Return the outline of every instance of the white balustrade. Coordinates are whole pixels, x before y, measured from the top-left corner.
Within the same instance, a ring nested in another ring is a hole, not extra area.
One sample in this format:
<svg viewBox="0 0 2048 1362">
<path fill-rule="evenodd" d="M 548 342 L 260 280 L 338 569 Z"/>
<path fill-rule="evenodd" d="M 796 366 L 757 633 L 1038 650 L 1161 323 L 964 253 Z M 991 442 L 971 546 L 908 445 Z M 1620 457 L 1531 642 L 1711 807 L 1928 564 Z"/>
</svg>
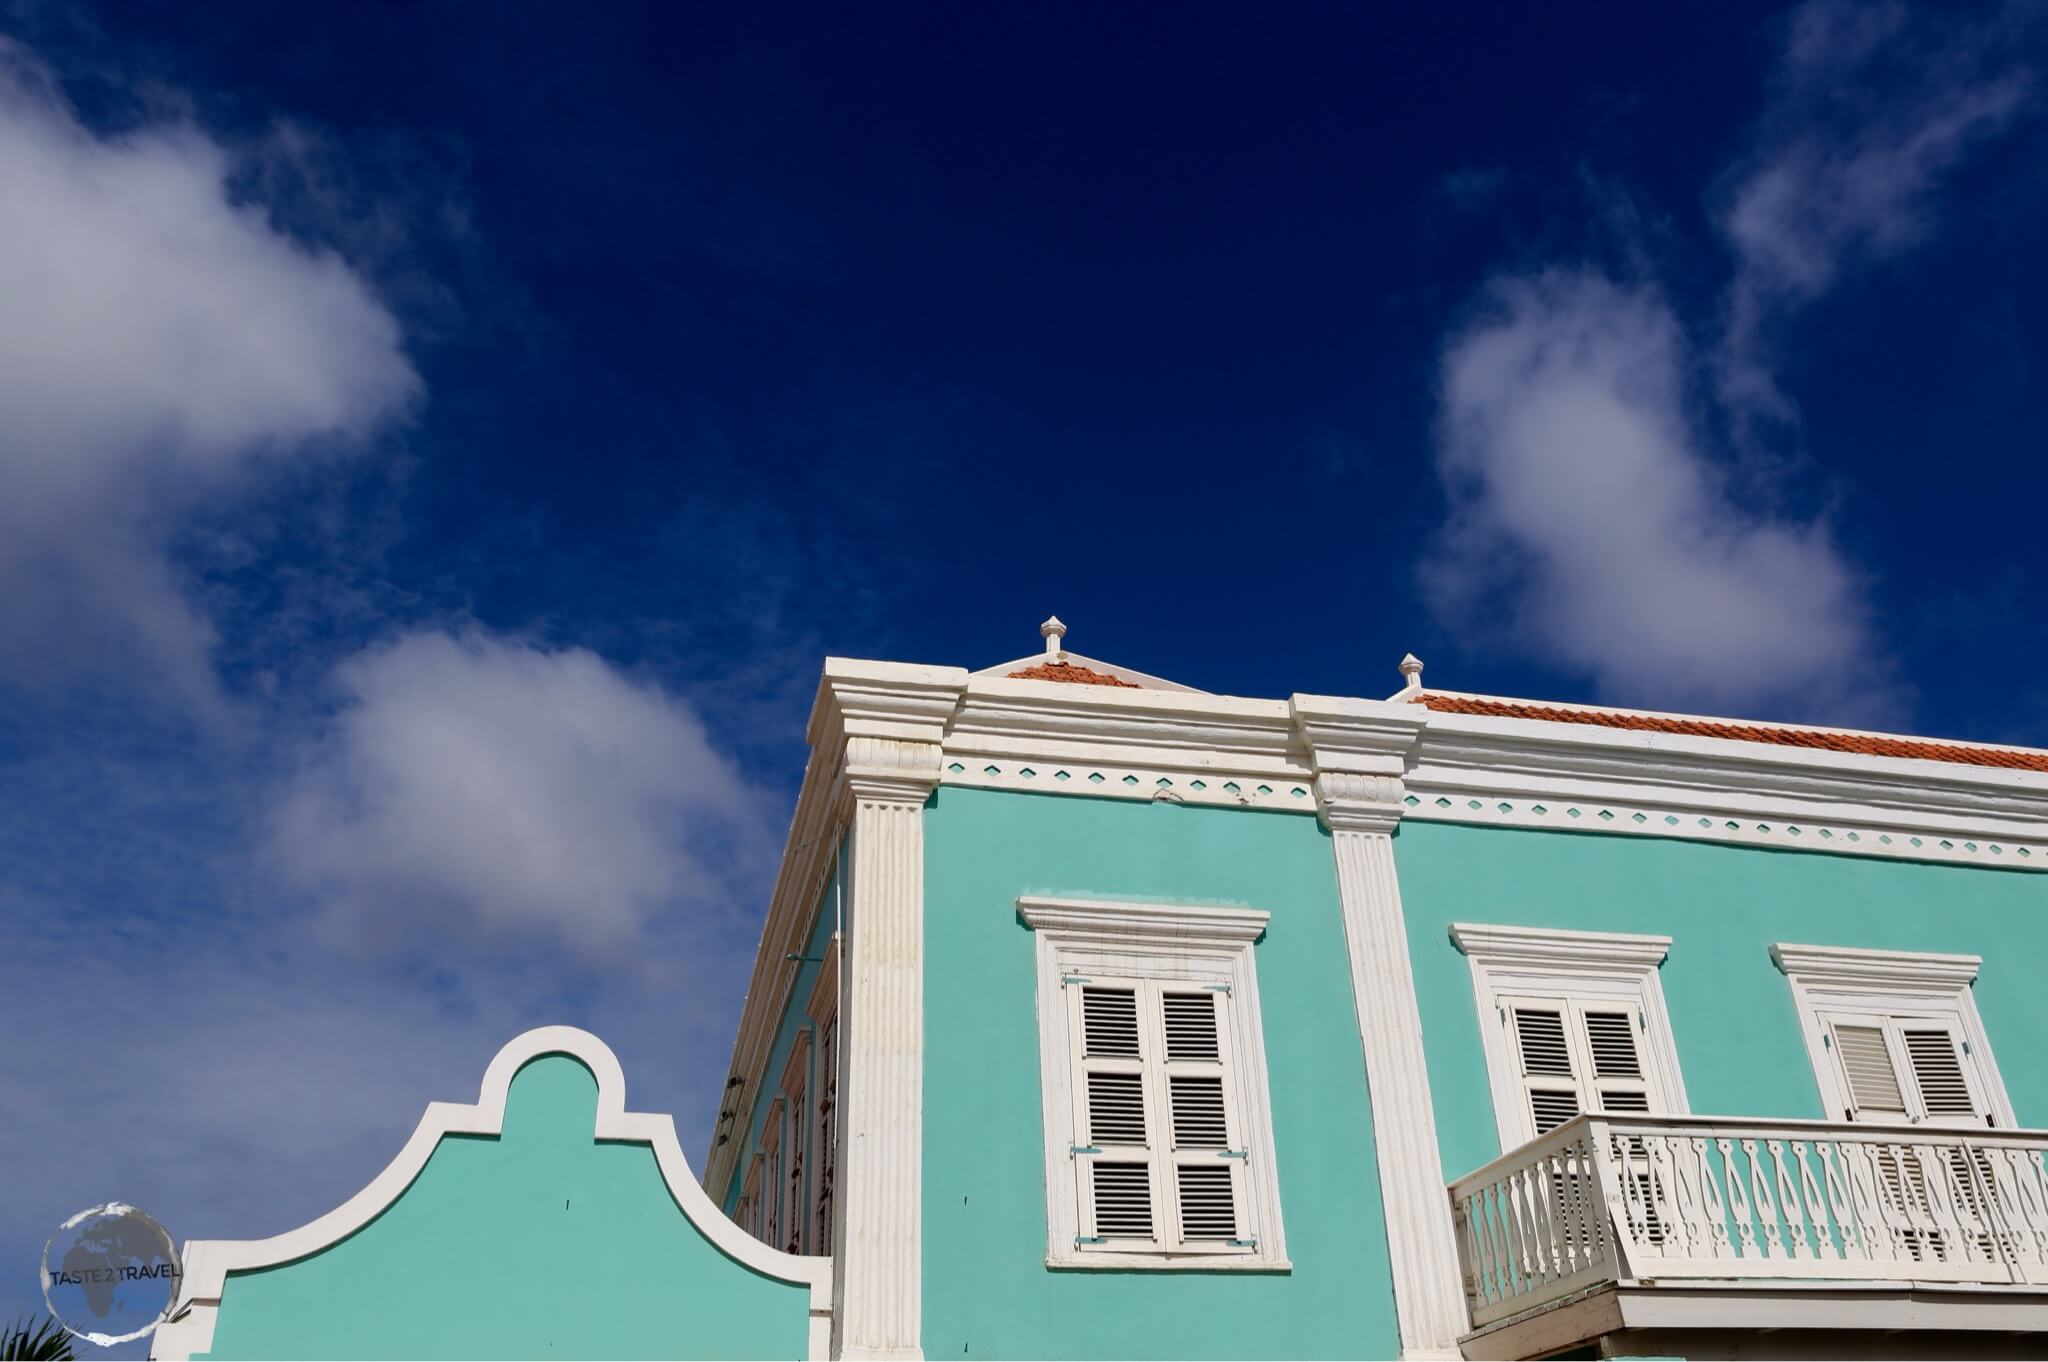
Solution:
<svg viewBox="0 0 2048 1362">
<path fill-rule="evenodd" d="M 1609 1115 L 1580 1117 L 1450 1185 L 1466 1289 L 1475 1326 L 1482 1326 L 1604 1282 L 1731 1280 L 1878 1280 L 2048 1285 L 2048 1133 L 1796 1121 Z"/>
</svg>

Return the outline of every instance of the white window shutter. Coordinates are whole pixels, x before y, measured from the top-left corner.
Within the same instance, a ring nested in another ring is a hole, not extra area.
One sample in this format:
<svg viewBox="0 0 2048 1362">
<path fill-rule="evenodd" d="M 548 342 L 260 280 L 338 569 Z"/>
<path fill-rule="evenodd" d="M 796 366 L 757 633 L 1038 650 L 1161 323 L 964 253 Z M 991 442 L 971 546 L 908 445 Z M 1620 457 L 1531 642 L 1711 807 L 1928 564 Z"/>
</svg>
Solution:
<svg viewBox="0 0 2048 1362">
<path fill-rule="evenodd" d="M 1643 1068 L 1636 1034 L 1637 1014 L 1625 1005 L 1607 1006 L 1573 1004 L 1587 1047 L 1584 1068 L 1587 1084 L 1582 1085 L 1582 1095 L 1591 1095 L 1598 1111 L 1609 1113 L 1649 1112 L 1652 1108 L 1650 1088 Z"/>
<path fill-rule="evenodd" d="M 824 1019 L 819 1028 L 818 1071 L 813 1086 L 818 1095 L 813 1104 L 815 1125 L 813 1152 L 814 1169 L 811 1253 L 828 1256 L 833 1251 L 832 1196 L 836 1170 L 835 1119 L 837 1073 L 836 1011 Z"/>
<path fill-rule="evenodd" d="M 1580 1088 L 1567 1028 L 1568 1005 L 1558 1001 L 1507 1000 L 1504 1005 L 1512 1031 L 1517 1062 L 1535 1133 L 1540 1136 L 1567 1122 L 1581 1113 Z"/>
<path fill-rule="evenodd" d="M 1070 1025 L 1079 1249 L 1187 1254 L 1248 1252 L 1256 1248 L 1256 1236 L 1247 1223 L 1249 1154 L 1231 1061 L 1232 1037 L 1229 989 L 1216 985 L 1137 978 L 1088 977 L 1066 981 Z"/>
<path fill-rule="evenodd" d="M 1991 1125 L 1990 1114 L 1980 1095 L 1982 1089 L 1962 1039 L 1953 1024 L 1941 1019 L 1901 1019 L 1897 1024 L 1901 1045 L 1918 1099 L 1918 1115 L 1930 1124 L 1969 1127 Z"/>
<path fill-rule="evenodd" d="M 1069 982 L 1069 1034 L 1073 1052 L 1075 1157 L 1081 1246 L 1151 1249 L 1159 1242 L 1156 1127 L 1158 1099 L 1150 1092 L 1146 1060 L 1151 1049 L 1143 1022 L 1144 986 L 1137 980 L 1103 979 Z"/>
<path fill-rule="evenodd" d="M 1830 1021 L 1830 1039 L 1849 1105 L 1848 1120 L 1862 1122 L 1905 1122 L 1911 1116 L 1883 1018 L 1839 1017 Z"/>
<path fill-rule="evenodd" d="M 1166 1104 L 1170 1114 L 1171 1190 L 1175 1207 L 1174 1233 L 1180 1248 L 1187 1251 L 1248 1248 L 1256 1239 L 1244 1220 L 1249 1152 L 1241 1139 L 1242 1118 L 1236 1107 L 1234 1078 L 1229 1069 L 1229 994 L 1212 988 L 1157 986 Z"/>
</svg>

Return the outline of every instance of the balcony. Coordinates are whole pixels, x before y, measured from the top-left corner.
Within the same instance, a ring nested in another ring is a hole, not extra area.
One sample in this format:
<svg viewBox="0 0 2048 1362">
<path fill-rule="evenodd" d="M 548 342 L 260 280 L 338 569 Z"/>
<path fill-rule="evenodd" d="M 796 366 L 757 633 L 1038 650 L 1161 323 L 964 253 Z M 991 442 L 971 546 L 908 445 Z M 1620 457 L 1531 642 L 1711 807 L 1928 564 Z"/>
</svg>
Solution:
<svg viewBox="0 0 2048 1362">
<path fill-rule="evenodd" d="M 2002 1337 L 1994 1351 L 2041 1345 L 2014 1337 L 2048 1330 L 2048 1131 L 2004 1132 L 1785 1120 L 1602 1115 L 1580 1117 L 1452 1183 L 1450 1189 L 1473 1331 L 1462 1344 L 1467 1357 L 1538 1357 L 1608 1338 L 1608 1349 L 1682 1346 L 1698 1356 L 1714 1349 L 1700 1341 L 1718 1329 L 1867 1331 L 1891 1341 L 1885 1353 L 1905 1353 L 1898 1330 L 1933 1330 L 1927 1341 Z M 1789 1337 L 1777 1340 L 1773 1353 L 1805 1350 Z"/>
</svg>

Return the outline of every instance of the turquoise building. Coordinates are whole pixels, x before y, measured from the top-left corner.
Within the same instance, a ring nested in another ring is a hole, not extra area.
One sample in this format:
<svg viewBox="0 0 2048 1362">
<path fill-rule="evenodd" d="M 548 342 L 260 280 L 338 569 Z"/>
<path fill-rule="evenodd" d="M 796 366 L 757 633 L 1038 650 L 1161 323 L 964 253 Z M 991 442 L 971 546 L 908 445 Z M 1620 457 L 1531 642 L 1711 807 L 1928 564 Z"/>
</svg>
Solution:
<svg viewBox="0 0 2048 1362">
<path fill-rule="evenodd" d="M 693 1173 L 668 1118 L 628 1112 L 619 1067 L 595 1036 L 553 1027 L 515 1039 L 491 1066 L 476 1106 L 436 1104 L 386 1174 L 328 1217 L 268 1241 L 190 1245 L 183 1307 L 158 1334 L 156 1356 L 1072 1357 L 2035 1356 L 2048 1344 L 2048 1012 L 2038 1001 L 2048 960 L 2048 751 L 1475 696 L 1425 687 L 1411 657 L 1391 698 L 1225 698 L 1068 652 L 1053 619 L 1041 653 L 983 670 L 828 659 L 808 732 L 812 750 L 734 1045 L 726 1106 Z M 504 1303 L 444 1333 L 419 1284 L 455 1261 L 470 1293 Z"/>
</svg>

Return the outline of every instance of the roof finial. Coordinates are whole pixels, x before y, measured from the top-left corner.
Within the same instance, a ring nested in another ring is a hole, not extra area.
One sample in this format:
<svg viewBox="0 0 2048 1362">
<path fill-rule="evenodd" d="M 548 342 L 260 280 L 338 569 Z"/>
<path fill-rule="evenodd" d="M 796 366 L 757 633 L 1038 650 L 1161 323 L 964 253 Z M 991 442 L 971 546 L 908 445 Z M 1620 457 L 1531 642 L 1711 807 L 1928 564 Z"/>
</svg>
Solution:
<svg viewBox="0 0 2048 1362">
<path fill-rule="evenodd" d="M 1041 624 L 1040 631 L 1045 640 L 1045 656 L 1048 663 L 1056 661 L 1064 649 L 1063 641 L 1068 627 L 1054 614 Z"/>
<path fill-rule="evenodd" d="M 1420 691 L 1422 687 L 1422 674 L 1425 664 L 1412 653 L 1408 653 L 1401 659 L 1398 669 L 1404 677 L 1404 691 Z"/>
</svg>

